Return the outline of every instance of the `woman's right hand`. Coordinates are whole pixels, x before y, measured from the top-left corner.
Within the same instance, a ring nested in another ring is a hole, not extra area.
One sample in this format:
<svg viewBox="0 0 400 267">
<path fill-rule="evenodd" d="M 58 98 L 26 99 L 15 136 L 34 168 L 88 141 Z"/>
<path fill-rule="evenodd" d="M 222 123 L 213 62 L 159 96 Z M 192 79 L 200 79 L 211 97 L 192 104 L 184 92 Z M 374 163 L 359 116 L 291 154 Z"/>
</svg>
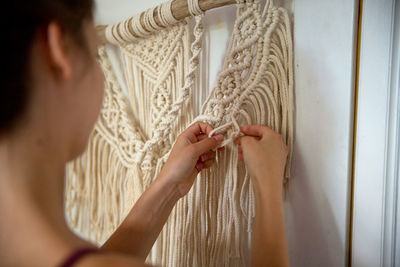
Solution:
<svg viewBox="0 0 400 267">
<path fill-rule="evenodd" d="M 252 177 L 253 181 L 258 183 L 259 186 L 264 186 L 265 184 L 274 186 L 282 186 L 283 179 L 288 150 L 280 134 L 265 126 L 255 125 L 250 125 L 248 126 L 241 127 L 241 131 L 244 135 L 236 139 L 236 142 L 239 146 L 239 159 L 244 161 L 251 177 Z"/>
</svg>

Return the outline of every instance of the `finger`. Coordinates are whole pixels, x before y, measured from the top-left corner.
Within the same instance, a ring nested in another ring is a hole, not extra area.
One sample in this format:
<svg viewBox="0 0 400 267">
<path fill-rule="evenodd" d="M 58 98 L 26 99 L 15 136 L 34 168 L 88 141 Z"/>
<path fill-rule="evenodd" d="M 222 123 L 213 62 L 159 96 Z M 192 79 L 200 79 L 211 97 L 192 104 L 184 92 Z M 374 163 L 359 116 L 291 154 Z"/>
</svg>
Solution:
<svg viewBox="0 0 400 267">
<path fill-rule="evenodd" d="M 240 131 L 246 135 L 252 136 L 255 137 L 262 137 L 268 130 L 272 130 L 268 128 L 269 127 L 258 125 L 247 125 L 249 126 L 240 127 Z"/>
<path fill-rule="evenodd" d="M 239 153 L 243 153 L 243 150 L 241 145 L 238 146 L 238 151 Z"/>
<path fill-rule="evenodd" d="M 204 154 L 203 153 L 200 157 L 200 159 L 203 163 L 204 162 L 210 159 L 214 159 L 216 156 L 216 152 L 212 151 L 209 152 Z"/>
<path fill-rule="evenodd" d="M 197 159 L 198 158 L 203 154 L 204 154 L 209 151 L 214 149 L 223 141 L 223 137 L 222 135 L 218 135 L 210 138 L 207 138 L 203 140 L 189 146 L 188 149 L 193 150 L 190 152 L 192 156 L 193 156 Z"/>
<path fill-rule="evenodd" d="M 198 141 L 200 141 L 206 138 L 208 138 L 208 135 L 202 134 L 201 134 L 197 136 Z M 225 147 L 220 147 L 219 146 L 218 151 L 224 151 L 225 149 Z"/>
<path fill-rule="evenodd" d="M 240 137 L 240 142 L 239 146 L 242 152 L 243 152 L 243 149 L 249 149 L 251 147 L 258 146 L 258 142 L 260 138 L 261 137 L 246 136 L 242 136 L 244 137 Z"/>
<path fill-rule="evenodd" d="M 210 125 L 206 123 L 200 122 L 199 121 L 199 126 L 201 130 L 201 132 L 207 135 L 208 136 L 211 132 L 212 130 L 213 132 L 213 127 Z"/>
<path fill-rule="evenodd" d="M 185 133 L 192 134 L 196 136 L 200 134 L 204 134 L 208 135 L 213 129 L 209 124 L 201 122 L 196 122 L 187 128 L 184 132 Z"/>
<path fill-rule="evenodd" d="M 245 142 L 249 141 L 249 139 L 256 140 L 260 140 L 261 138 L 262 137 L 254 136 L 246 136 L 248 135 L 244 136 L 238 137 L 235 139 L 235 143 L 239 145 L 237 146 L 242 146 L 242 143 Z"/>
<path fill-rule="evenodd" d="M 199 172 L 205 167 L 205 163 L 199 161 L 199 162 L 196 163 L 195 168 L 197 171 L 198 172 Z"/>
<path fill-rule="evenodd" d="M 197 141 L 200 141 L 206 139 L 204 138 L 208 138 L 208 135 L 204 134 L 199 134 L 201 135 L 197 135 Z"/>
<path fill-rule="evenodd" d="M 235 143 L 239 145 L 241 144 L 241 138 L 243 137 L 240 136 L 235 139 Z"/>
<path fill-rule="evenodd" d="M 190 126 L 181 133 L 179 137 L 185 139 L 189 140 L 192 143 L 196 143 L 198 140 L 199 142 L 198 137 L 199 135 L 203 135 L 208 136 L 208 133 L 212 131 L 212 127 L 206 123 L 198 122 L 196 123 L 195 123 Z"/>
<path fill-rule="evenodd" d="M 215 159 L 210 159 L 212 160 L 207 160 L 206 163 L 205 161 L 201 167 L 200 171 L 204 169 L 210 168 L 215 162 Z"/>
<path fill-rule="evenodd" d="M 204 162 L 204 168 L 208 168 L 212 166 L 215 162 L 215 159 L 209 159 L 211 160 L 206 160 L 208 161 Z"/>
</svg>

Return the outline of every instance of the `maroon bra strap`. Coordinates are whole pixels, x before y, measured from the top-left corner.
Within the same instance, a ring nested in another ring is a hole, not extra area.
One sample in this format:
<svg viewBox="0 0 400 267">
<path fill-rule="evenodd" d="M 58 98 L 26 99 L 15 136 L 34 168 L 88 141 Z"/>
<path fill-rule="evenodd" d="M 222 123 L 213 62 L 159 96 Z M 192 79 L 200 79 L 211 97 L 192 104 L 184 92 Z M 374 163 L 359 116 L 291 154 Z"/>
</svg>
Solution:
<svg viewBox="0 0 400 267">
<path fill-rule="evenodd" d="M 94 248 L 83 248 L 75 251 L 60 265 L 58 266 L 63 267 L 71 267 L 77 262 L 81 259 L 89 254 L 100 253 L 102 252 L 98 249 Z"/>
</svg>

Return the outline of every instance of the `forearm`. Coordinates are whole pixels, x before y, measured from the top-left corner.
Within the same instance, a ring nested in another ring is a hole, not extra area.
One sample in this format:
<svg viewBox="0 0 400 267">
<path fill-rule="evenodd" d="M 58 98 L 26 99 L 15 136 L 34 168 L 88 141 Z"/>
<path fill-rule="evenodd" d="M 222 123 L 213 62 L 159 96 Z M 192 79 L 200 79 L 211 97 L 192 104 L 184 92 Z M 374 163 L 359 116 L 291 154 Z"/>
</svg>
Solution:
<svg viewBox="0 0 400 267">
<path fill-rule="evenodd" d="M 167 179 L 157 179 L 142 195 L 138 200 L 124 221 L 104 245 L 103 248 L 109 250 L 129 254 L 141 258 L 145 260 L 149 252 L 163 227 L 179 197 L 176 190 L 173 185 L 168 183 Z"/>
<path fill-rule="evenodd" d="M 258 183 L 256 180 L 253 185 L 255 196 L 255 215 L 252 239 L 251 259 L 252 267 L 269 266 L 267 267 L 289 266 L 288 253 L 285 230 L 282 195 L 282 186 L 275 186 L 264 183 Z"/>
</svg>

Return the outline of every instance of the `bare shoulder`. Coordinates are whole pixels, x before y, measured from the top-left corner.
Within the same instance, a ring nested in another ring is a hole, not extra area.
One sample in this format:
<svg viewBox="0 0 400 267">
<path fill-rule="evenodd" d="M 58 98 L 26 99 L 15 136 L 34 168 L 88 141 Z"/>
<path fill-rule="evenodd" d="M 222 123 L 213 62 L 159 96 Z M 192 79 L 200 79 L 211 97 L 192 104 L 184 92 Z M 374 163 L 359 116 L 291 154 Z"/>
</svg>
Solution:
<svg viewBox="0 0 400 267">
<path fill-rule="evenodd" d="M 84 258 L 76 264 L 76 267 L 107 267 L 111 266 L 116 267 L 149 267 L 151 266 L 144 263 L 144 262 L 133 257 L 121 254 L 110 253 L 108 254 L 95 254 L 88 256 Z"/>
</svg>

